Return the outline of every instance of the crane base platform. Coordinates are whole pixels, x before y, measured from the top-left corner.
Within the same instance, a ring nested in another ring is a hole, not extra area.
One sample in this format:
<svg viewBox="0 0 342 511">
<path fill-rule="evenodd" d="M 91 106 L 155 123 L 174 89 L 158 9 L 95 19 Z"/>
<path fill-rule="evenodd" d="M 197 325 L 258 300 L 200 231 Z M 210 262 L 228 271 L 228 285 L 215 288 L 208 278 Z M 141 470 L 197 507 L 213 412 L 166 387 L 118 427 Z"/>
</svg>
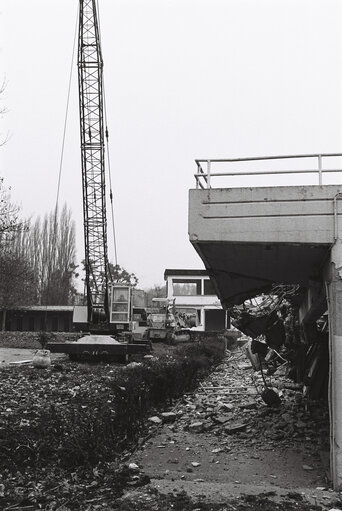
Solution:
<svg viewBox="0 0 342 511">
<path fill-rule="evenodd" d="M 146 342 L 120 342 L 108 335 L 89 335 L 81 338 L 77 341 L 61 343 L 57 342 L 51 342 L 46 345 L 46 349 L 50 350 L 53 353 L 64 353 L 70 355 L 79 355 L 92 357 L 121 356 L 126 356 L 134 354 L 146 354 L 150 352 L 150 344 Z"/>
</svg>

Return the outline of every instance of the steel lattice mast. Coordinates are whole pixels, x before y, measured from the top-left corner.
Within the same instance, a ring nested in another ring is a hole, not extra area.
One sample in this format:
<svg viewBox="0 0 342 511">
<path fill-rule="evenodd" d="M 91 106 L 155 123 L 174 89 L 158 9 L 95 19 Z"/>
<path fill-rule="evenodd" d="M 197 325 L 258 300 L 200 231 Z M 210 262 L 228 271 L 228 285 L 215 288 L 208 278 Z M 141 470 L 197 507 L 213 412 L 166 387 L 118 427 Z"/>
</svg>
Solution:
<svg viewBox="0 0 342 511">
<path fill-rule="evenodd" d="M 84 226 L 86 283 L 88 306 L 88 322 L 93 323 L 108 320 L 108 276 L 107 231 L 105 191 L 104 146 L 103 89 L 103 65 L 96 5 L 96 0 L 80 0 L 78 52 L 78 73 L 81 146 Z"/>
</svg>

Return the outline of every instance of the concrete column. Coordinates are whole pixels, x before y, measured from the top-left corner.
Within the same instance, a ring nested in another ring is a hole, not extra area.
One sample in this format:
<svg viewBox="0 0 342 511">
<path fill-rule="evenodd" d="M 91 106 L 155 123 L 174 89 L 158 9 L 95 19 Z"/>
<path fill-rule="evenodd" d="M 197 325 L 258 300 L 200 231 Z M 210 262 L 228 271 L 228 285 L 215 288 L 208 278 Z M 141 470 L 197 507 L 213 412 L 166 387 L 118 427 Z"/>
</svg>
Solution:
<svg viewBox="0 0 342 511">
<path fill-rule="evenodd" d="M 330 278 L 328 282 L 329 337 L 330 347 L 330 383 L 329 387 L 330 400 L 329 404 L 330 410 L 330 466 L 334 490 L 341 490 L 342 486 L 342 279 L 340 274 L 342 266 L 342 247 L 341 240 L 337 240 L 332 249 L 331 256 L 331 267 Z"/>
</svg>

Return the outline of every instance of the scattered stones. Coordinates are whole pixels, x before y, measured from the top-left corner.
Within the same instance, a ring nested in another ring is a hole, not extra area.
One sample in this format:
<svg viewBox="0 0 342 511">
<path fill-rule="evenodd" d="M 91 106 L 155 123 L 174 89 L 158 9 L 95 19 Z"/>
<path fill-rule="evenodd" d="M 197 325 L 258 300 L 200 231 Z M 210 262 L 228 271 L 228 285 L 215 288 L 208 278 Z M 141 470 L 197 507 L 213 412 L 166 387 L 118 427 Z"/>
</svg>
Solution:
<svg viewBox="0 0 342 511">
<path fill-rule="evenodd" d="M 233 415 L 232 413 L 225 415 L 213 416 L 212 419 L 215 423 L 224 424 L 228 421 L 232 419 Z"/>
<path fill-rule="evenodd" d="M 234 423 L 236 424 L 231 424 L 225 427 L 225 429 L 224 429 L 227 434 L 232 434 L 243 431 L 247 428 L 247 424 L 239 423 Z"/>
<path fill-rule="evenodd" d="M 253 409 L 257 408 L 258 405 L 257 404 L 254 400 L 250 400 L 245 402 L 240 405 L 239 404 L 239 408 L 243 410 L 244 409 Z"/>
</svg>

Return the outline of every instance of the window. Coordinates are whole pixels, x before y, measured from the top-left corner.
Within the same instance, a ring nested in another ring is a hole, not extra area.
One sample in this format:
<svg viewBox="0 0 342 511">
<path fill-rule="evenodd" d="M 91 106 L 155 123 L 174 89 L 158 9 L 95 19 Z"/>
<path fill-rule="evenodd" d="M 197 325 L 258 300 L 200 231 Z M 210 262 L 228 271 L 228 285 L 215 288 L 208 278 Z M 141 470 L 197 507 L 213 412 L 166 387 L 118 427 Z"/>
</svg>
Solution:
<svg viewBox="0 0 342 511">
<path fill-rule="evenodd" d="M 66 315 L 63 319 L 63 323 L 64 327 L 63 328 L 64 332 L 69 332 L 70 329 L 69 324 L 69 319 Z"/>
<path fill-rule="evenodd" d="M 32 316 L 31 315 L 28 319 L 28 330 L 30 331 L 34 331 L 34 326 L 35 322 L 34 321 L 34 317 Z"/>
<path fill-rule="evenodd" d="M 204 282 L 204 295 L 216 295 L 216 294 L 212 281 L 208 279 L 205 279 Z"/>
<path fill-rule="evenodd" d="M 20 315 L 20 317 L 17 317 L 17 331 L 23 331 L 23 319 Z"/>
<path fill-rule="evenodd" d="M 57 332 L 58 330 L 58 317 L 54 316 L 56 317 L 52 317 L 52 331 Z"/>
<path fill-rule="evenodd" d="M 46 325 L 45 316 L 46 315 L 40 317 L 40 329 L 41 331 L 45 331 L 46 329 Z"/>
<path fill-rule="evenodd" d="M 129 322 L 130 304 L 130 294 L 128 286 L 116 286 L 112 288 L 111 320 L 111 322 Z"/>
<path fill-rule="evenodd" d="M 201 295 L 201 279 L 172 279 L 173 287 L 173 296 L 192 296 Z"/>
</svg>

